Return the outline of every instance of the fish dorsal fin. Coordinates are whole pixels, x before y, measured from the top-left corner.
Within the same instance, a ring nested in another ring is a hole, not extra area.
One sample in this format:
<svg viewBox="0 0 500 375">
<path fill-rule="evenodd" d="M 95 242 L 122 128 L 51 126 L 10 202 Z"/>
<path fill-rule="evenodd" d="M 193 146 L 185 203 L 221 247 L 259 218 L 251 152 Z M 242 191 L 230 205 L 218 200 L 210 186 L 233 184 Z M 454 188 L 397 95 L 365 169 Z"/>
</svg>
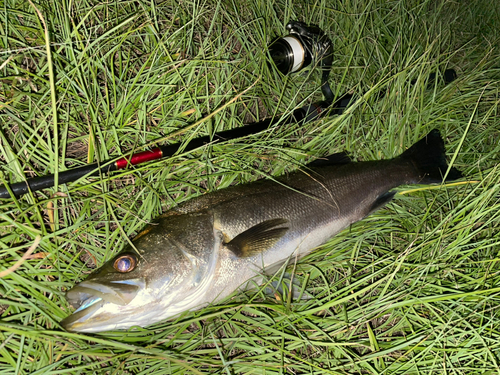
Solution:
<svg viewBox="0 0 500 375">
<path fill-rule="evenodd" d="M 352 161 L 346 152 L 339 152 L 341 153 L 337 153 L 317 159 L 306 165 L 309 167 L 318 167 L 332 165 L 341 165 L 350 163 Z"/>
<path fill-rule="evenodd" d="M 236 236 L 229 242 L 225 244 L 227 248 L 233 252 L 237 257 L 249 257 L 260 253 L 270 248 L 288 231 L 289 227 L 283 227 L 282 225 L 287 224 L 288 220 L 280 218 L 276 219 L 273 219 L 262 222 L 250 228 Z"/>
</svg>

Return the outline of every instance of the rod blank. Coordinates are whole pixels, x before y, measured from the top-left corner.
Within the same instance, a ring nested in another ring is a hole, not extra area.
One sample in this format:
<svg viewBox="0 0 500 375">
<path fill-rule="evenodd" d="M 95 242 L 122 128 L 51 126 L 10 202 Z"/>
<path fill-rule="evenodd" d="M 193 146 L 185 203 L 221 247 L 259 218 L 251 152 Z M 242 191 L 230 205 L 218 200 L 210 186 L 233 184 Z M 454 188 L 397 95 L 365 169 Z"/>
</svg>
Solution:
<svg viewBox="0 0 500 375">
<path fill-rule="evenodd" d="M 213 137 L 207 136 L 196 138 L 186 144 L 183 151 L 187 152 L 214 142 L 222 142 L 240 138 L 263 131 L 276 124 L 307 123 L 325 115 L 341 114 L 348 105 L 351 95 L 345 95 L 329 108 L 327 101 L 304 106 L 295 110 L 290 115 L 269 119 L 243 126 L 243 127 L 215 133 Z M 182 143 L 166 145 L 134 154 L 127 158 L 121 158 L 114 162 L 94 163 L 58 173 L 58 184 L 63 184 L 75 181 L 82 177 L 103 174 L 126 168 L 131 165 L 135 165 L 175 155 L 183 145 Z M 55 179 L 54 173 L 9 185 L 12 194 L 16 197 L 29 193 L 53 187 Z M 8 187 L 0 187 L 0 199 L 11 198 Z"/>
</svg>

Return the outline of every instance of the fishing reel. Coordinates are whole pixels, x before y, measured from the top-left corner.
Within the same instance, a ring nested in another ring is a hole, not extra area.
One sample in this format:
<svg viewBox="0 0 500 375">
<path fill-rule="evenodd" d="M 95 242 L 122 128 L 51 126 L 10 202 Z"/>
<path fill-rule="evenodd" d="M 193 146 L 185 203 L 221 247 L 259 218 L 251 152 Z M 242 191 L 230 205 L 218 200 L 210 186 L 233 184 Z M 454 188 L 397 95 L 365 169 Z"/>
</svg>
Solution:
<svg viewBox="0 0 500 375">
<path fill-rule="evenodd" d="M 297 72 L 312 64 L 319 67 L 322 71 L 321 84 L 321 89 L 326 101 L 320 105 L 327 106 L 333 104 L 334 96 L 328 82 L 329 74 L 332 67 L 333 59 L 333 45 L 331 41 L 319 27 L 313 26 L 308 26 L 301 22 L 295 21 L 291 21 L 285 26 L 290 35 L 278 38 L 269 45 L 269 54 L 276 68 L 284 75 Z"/>
</svg>

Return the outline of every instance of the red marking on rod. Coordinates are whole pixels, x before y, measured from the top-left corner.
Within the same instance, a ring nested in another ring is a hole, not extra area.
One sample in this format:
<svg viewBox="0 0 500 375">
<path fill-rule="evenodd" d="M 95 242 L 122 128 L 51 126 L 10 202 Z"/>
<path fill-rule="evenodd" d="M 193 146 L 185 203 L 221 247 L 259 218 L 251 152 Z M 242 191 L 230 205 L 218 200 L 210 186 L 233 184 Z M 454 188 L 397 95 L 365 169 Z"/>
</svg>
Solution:
<svg viewBox="0 0 500 375">
<path fill-rule="evenodd" d="M 161 158 L 162 156 L 162 152 L 160 148 L 154 148 L 154 149 L 133 154 L 130 158 L 122 158 L 116 161 L 116 167 L 119 171 L 119 169 L 124 169 L 129 164 L 134 165 Z"/>
</svg>

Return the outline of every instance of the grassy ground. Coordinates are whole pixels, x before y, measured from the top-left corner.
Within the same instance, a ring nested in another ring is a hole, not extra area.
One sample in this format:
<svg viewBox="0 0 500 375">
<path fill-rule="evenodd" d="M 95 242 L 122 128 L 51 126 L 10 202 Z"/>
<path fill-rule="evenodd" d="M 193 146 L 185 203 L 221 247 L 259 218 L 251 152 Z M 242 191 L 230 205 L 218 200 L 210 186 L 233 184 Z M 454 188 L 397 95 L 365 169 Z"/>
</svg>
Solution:
<svg viewBox="0 0 500 375">
<path fill-rule="evenodd" d="M 241 141 L 214 145 L 109 176 L 86 178 L 14 200 L 0 201 L 0 273 L 13 265 L 40 235 L 41 241 L 33 256 L 13 272 L 0 279 L 0 374 L 190 374 L 194 373 L 247 374 L 436 374 L 494 374 L 500 372 L 500 231 L 500 200 L 499 37 L 500 7 L 495 0 L 469 2 L 397 0 L 391 2 L 370 0 L 295 1 L 126 1 L 2 0 L 0 10 L 0 94 L 1 180 L 13 182 L 48 173 L 57 173 L 69 167 L 117 158 L 156 142 L 175 142 L 232 128 L 321 99 L 319 74 L 314 69 L 285 78 L 270 70 L 265 62 L 266 43 L 282 33 L 287 20 L 297 19 L 323 27 L 334 42 L 336 54 L 330 82 L 337 95 L 352 90 L 358 99 L 345 114 L 300 126 L 279 127 Z M 373 160 L 395 156 L 435 127 L 444 135 L 450 161 L 467 176 L 463 183 L 446 186 L 405 188 L 389 206 L 348 229 L 299 263 L 295 276 L 314 298 L 290 302 L 254 292 L 229 299 L 224 303 L 143 329 L 94 335 L 68 334 L 57 323 L 70 312 L 63 293 L 122 248 L 127 239 L 160 213 L 194 196 L 268 175 L 278 175 L 318 156 L 346 150 L 357 160 Z M 458 79 L 446 87 L 438 81 L 427 88 L 426 76 L 450 67 L 457 71 Z M 219 110 L 194 128 L 189 126 Z"/>
</svg>

